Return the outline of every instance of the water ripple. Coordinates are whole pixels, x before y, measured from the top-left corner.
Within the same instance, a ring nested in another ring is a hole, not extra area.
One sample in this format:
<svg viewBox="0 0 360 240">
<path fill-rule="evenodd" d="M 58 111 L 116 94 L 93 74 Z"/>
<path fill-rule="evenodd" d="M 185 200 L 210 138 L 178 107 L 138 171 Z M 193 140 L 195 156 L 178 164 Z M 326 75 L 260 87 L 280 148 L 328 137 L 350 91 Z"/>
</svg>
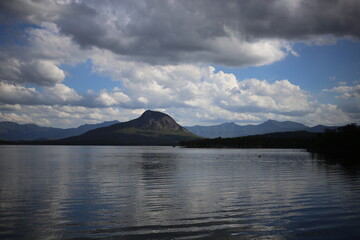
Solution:
<svg viewBox="0 0 360 240">
<path fill-rule="evenodd" d="M 9 146 L 0 146 L 0 239 L 193 239 L 356 239 L 360 237 L 360 176 L 337 165 L 327 165 L 320 161 L 311 158 L 306 152 L 293 150 L 184 149 L 161 147 L 113 147 L 23 146 L 16 148 Z"/>
</svg>

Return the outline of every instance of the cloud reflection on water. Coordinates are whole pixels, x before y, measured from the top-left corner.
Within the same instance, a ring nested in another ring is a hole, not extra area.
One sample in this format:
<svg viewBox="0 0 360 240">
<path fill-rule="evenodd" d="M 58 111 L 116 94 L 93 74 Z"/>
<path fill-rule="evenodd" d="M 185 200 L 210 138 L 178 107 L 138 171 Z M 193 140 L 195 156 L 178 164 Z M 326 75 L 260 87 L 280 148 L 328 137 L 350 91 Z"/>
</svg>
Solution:
<svg viewBox="0 0 360 240">
<path fill-rule="evenodd" d="M 359 178 L 354 178 L 351 185 L 346 174 L 335 166 L 331 171 L 314 160 L 305 152 L 286 150 L 202 149 L 184 149 L 164 147 L 122 147 L 30 146 L 1 146 L 0 152 L 3 157 L 0 163 L 1 210 L 0 215 L 1 224 L 4 228 L 0 231 L 0 235 L 10 238 L 51 238 L 56 239 L 90 237 L 123 237 L 127 239 L 144 238 L 180 238 L 199 237 L 217 239 L 233 238 L 250 239 L 255 237 L 259 239 L 285 239 L 290 236 L 300 239 L 306 239 L 320 233 L 325 237 L 338 236 L 343 229 L 351 229 L 354 237 L 360 234 L 355 225 L 360 222 L 360 183 Z"/>
</svg>

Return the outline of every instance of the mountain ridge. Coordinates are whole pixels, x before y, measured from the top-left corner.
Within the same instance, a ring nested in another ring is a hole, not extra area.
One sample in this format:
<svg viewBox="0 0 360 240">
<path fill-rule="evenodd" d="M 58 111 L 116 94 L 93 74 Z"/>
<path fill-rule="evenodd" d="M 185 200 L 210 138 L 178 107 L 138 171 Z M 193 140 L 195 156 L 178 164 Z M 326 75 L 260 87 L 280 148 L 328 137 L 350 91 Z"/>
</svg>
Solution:
<svg viewBox="0 0 360 240">
<path fill-rule="evenodd" d="M 5 121 L 0 123 L 0 139 L 5 140 L 14 141 L 25 140 L 48 139 L 58 139 L 73 136 L 79 135 L 91 130 L 101 127 L 109 126 L 120 122 L 116 120 L 112 121 L 106 121 L 101 123 L 93 124 L 83 124 L 78 127 L 74 128 L 66 128 L 42 127 L 37 125 L 33 123 L 21 124 L 15 122 Z"/>
<path fill-rule="evenodd" d="M 190 127 L 185 127 L 190 131 L 199 136 L 207 138 L 215 138 L 220 137 L 225 138 L 234 137 L 238 137 L 269 133 L 280 132 L 303 131 L 313 132 L 316 133 L 323 132 L 327 129 L 336 129 L 338 126 L 330 126 L 318 125 L 313 127 L 309 127 L 303 124 L 297 122 L 289 121 L 284 121 L 282 122 L 274 120 L 269 120 L 257 125 L 239 125 L 233 122 L 229 123 L 223 123 L 218 125 L 206 126 L 201 126 L 197 125 Z"/>
</svg>

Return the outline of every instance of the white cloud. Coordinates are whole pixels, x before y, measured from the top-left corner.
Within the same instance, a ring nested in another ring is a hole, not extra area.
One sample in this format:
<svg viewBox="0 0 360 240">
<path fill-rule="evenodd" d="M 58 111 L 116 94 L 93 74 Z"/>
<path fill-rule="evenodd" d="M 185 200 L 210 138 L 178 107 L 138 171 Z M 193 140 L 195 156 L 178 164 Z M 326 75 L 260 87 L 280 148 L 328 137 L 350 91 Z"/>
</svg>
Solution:
<svg viewBox="0 0 360 240">
<path fill-rule="evenodd" d="M 61 82 L 65 79 L 65 75 L 64 71 L 59 68 L 54 62 L 47 60 L 38 59 L 28 61 L 19 59 L 14 57 L 11 57 L 6 54 L 0 52 L 0 80 L 13 83 L 32 83 L 42 86 L 51 86 L 57 83 Z"/>
<path fill-rule="evenodd" d="M 47 105 L 49 106 L 57 104 L 71 104 L 78 105 L 82 98 L 75 90 L 68 87 L 62 84 L 56 84 L 52 87 L 43 87 L 42 90 L 44 91 L 39 91 L 34 88 L 30 88 L 19 85 L 16 85 L 3 82 L 0 82 L 0 103 L 11 104 L 38 105 Z"/>
<path fill-rule="evenodd" d="M 139 97 L 137 100 L 141 103 L 146 104 L 144 105 L 148 104 L 149 100 L 147 98 L 143 97 Z"/>
<path fill-rule="evenodd" d="M 80 49 L 78 45 L 74 44 L 70 37 L 59 33 L 59 30 L 55 24 L 49 23 L 43 23 L 41 28 L 32 28 L 30 27 L 25 30 L 26 44 L 18 46 L 12 46 L 9 48 L 4 48 L 0 49 L 0 81 L 4 81 L 12 83 L 28 83 L 35 84 L 39 86 L 53 86 L 58 83 L 60 83 L 65 79 L 66 75 L 64 71 L 60 67 L 61 64 L 73 65 L 87 60 L 87 56 L 94 51 Z"/>
<path fill-rule="evenodd" d="M 81 100 L 82 98 L 74 89 L 70 88 L 63 84 L 56 84 L 52 87 L 43 87 L 45 98 L 51 102 L 60 103 L 65 103 L 63 104 L 70 103 L 75 103 Z"/>
<path fill-rule="evenodd" d="M 308 114 L 308 115 L 292 119 L 297 121 L 302 122 L 310 126 L 318 125 L 319 124 L 331 126 L 331 125 L 335 126 L 339 126 L 343 125 L 347 123 L 351 123 L 352 119 L 343 110 L 337 106 L 332 104 L 319 104 L 315 111 L 315 112 Z"/>
<path fill-rule="evenodd" d="M 130 102 L 130 98 L 125 94 L 118 89 L 114 89 L 114 91 L 112 92 L 108 92 L 108 91 L 104 89 L 99 92 L 98 96 L 95 97 L 95 101 L 94 99 L 96 105 L 102 107 L 107 107 L 115 105 L 119 106 L 120 105 L 126 105 L 126 103 Z"/>
<path fill-rule="evenodd" d="M 32 116 L 28 116 L 27 114 L 23 113 L 13 113 L 15 112 L 6 113 L 0 112 L 0 121 L 5 121 L 16 122 L 20 124 L 32 123 L 36 122 Z M 47 125 L 45 124 L 40 124 L 43 125 Z"/>
<path fill-rule="evenodd" d="M 39 97 L 39 92 L 34 88 L 27 88 L 22 86 L 0 82 L 0 101 L 1 103 L 12 104 L 37 104 L 41 101 L 41 97 Z"/>
<path fill-rule="evenodd" d="M 335 87 L 331 89 L 323 89 L 322 92 L 326 92 L 333 93 L 342 94 L 336 96 L 337 98 L 346 99 L 354 98 L 355 99 L 360 99 L 360 85 L 350 86 L 343 85 L 341 86 Z"/>
<path fill-rule="evenodd" d="M 114 120 L 127 121 L 138 117 L 145 109 L 139 109 L 111 108 L 113 107 L 105 108 L 90 108 L 75 106 L 62 106 L 56 105 L 52 106 L 36 105 L 38 106 L 23 105 L 20 111 L 6 112 L 0 112 L 0 121 L 14 121 L 20 123 L 35 123 L 41 126 L 61 127 L 65 128 L 74 127 L 87 123 L 92 124 L 101 122 Z"/>
<path fill-rule="evenodd" d="M 334 95 L 338 102 L 338 107 L 342 112 L 347 114 L 348 118 L 349 118 L 347 122 L 360 122 L 360 85 L 349 86 L 345 85 L 340 85 L 342 86 L 338 86 L 331 89 L 323 89 L 322 92 L 325 93 L 330 94 L 330 96 L 334 97 Z M 357 84 L 356 82 L 353 84 Z"/>
<path fill-rule="evenodd" d="M 73 89 L 63 84 L 56 84 L 51 87 L 43 87 L 38 90 L 34 88 L 30 88 L 19 85 L 10 84 L 5 82 L 0 82 L 0 102 L 7 105 L 12 104 L 37 105 L 44 105 L 48 106 L 59 105 L 85 106 L 88 107 L 98 107 L 121 106 L 126 106 L 131 101 L 129 97 L 120 90 L 116 88 L 109 92 L 105 88 L 98 93 L 92 92 L 93 93 L 79 94 Z"/>
<path fill-rule="evenodd" d="M 32 58 L 41 59 L 46 59 L 53 62 L 57 64 L 63 64 L 74 65 L 78 63 L 86 60 L 89 55 L 94 51 L 90 49 L 83 49 L 72 40 L 71 36 L 68 36 L 61 33 L 59 28 L 56 24 L 49 22 L 41 22 L 41 28 L 33 28 L 29 27 L 25 30 L 27 37 L 28 46 L 18 48 L 16 54 L 25 59 Z"/>
<path fill-rule="evenodd" d="M 64 71 L 58 68 L 53 62 L 46 60 L 37 60 L 31 62 L 27 64 L 23 64 L 21 71 L 22 71 L 23 79 L 24 82 L 28 82 L 35 83 L 39 85 L 46 85 L 44 86 L 53 85 L 59 83 L 63 81 L 65 77 L 65 75 Z"/>
<path fill-rule="evenodd" d="M 144 107 L 140 103 L 146 104 L 146 106 L 159 107 L 170 107 L 172 106 L 210 109 L 210 106 L 217 106 L 230 111 L 239 112 L 257 112 L 261 111 L 272 112 L 291 115 L 302 115 L 314 111 L 312 104 L 308 99 L 308 94 L 299 87 L 292 84 L 287 80 L 276 81 L 275 83 L 269 83 L 264 80 L 253 79 L 241 80 L 237 79 L 235 75 L 222 72 L 215 72 L 214 67 L 202 67 L 191 65 L 181 65 L 153 66 L 146 64 L 137 64 L 133 62 L 124 62 L 118 57 L 106 51 L 105 56 L 94 56 L 95 71 L 109 76 L 112 78 L 121 82 L 125 92 L 132 100 L 137 99 L 140 105 L 136 105 L 136 101 L 131 103 L 135 107 Z"/>
</svg>

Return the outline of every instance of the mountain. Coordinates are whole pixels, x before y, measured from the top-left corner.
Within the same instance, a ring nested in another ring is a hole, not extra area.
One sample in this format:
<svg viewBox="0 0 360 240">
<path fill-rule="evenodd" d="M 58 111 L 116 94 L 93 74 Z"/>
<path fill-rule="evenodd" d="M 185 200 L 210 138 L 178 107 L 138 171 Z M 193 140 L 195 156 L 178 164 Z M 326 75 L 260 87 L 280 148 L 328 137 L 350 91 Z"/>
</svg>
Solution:
<svg viewBox="0 0 360 240">
<path fill-rule="evenodd" d="M 234 123 L 224 123 L 219 125 L 207 126 L 201 126 L 185 127 L 190 131 L 196 135 L 208 138 L 215 138 L 220 137 L 224 138 L 239 137 L 253 135 L 280 132 L 304 131 L 315 132 L 322 132 L 326 129 L 334 129 L 338 127 L 329 127 L 320 125 L 313 127 L 309 127 L 300 123 L 289 121 L 280 122 L 273 120 L 269 120 L 259 125 L 249 125 L 241 126 Z"/>
<path fill-rule="evenodd" d="M 307 131 L 317 133 L 325 132 L 327 130 L 335 130 L 339 128 L 340 127 L 334 126 L 330 126 L 319 125 L 312 127 L 307 130 Z"/>
<path fill-rule="evenodd" d="M 41 127 L 34 124 L 20 124 L 13 122 L 0 122 L 0 139 L 5 140 L 15 141 L 22 140 L 50 139 L 59 139 L 82 134 L 86 132 L 100 127 L 104 127 L 119 123 L 118 121 L 110 121 L 97 124 L 85 124 L 80 126 L 76 128 L 70 128 L 66 129 L 49 127 Z"/>
<path fill-rule="evenodd" d="M 186 127 L 186 129 L 199 136 L 205 137 L 207 138 L 226 137 L 224 138 L 229 137 L 239 136 L 243 133 L 242 132 L 241 126 L 238 125 L 234 123 L 222 123 L 224 124 L 209 126 L 201 126 L 197 125 L 192 127 Z"/>
<path fill-rule="evenodd" d="M 276 132 L 282 132 L 297 131 L 306 130 L 308 127 L 300 123 L 289 121 L 285 121 L 281 122 L 273 120 L 269 120 L 265 122 L 256 126 L 256 128 L 253 128 L 253 131 L 257 131 L 259 132 L 255 134 L 271 133 Z"/>
<path fill-rule="evenodd" d="M 176 145 L 181 141 L 191 140 L 200 138 L 181 126 L 173 119 L 168 115 L 163 113 L 147 110 L 139 118 L 126 122 L 116 124 L 106 127 L 98 128 L 87 132 L 81 135 L 52 141 L 45 144 L 86 145 Z"/>
</svg>

